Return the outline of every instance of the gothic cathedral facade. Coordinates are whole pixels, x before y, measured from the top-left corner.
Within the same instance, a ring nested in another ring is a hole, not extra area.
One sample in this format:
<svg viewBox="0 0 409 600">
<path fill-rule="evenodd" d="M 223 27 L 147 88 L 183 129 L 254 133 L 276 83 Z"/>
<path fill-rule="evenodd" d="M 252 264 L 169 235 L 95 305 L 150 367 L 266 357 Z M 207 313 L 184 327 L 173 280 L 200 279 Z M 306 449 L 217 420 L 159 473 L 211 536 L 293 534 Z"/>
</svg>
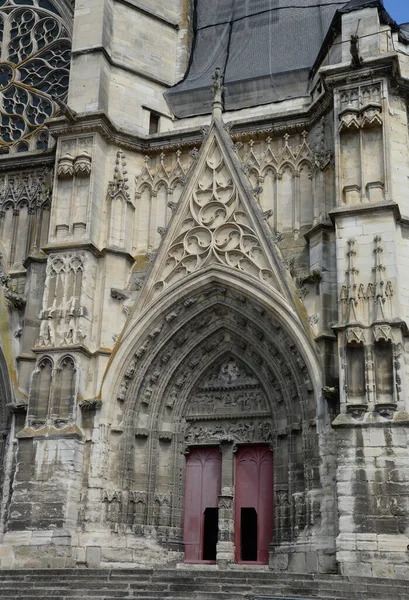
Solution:
<svg viewBox="0 0 409 600">
<path fill-rule="evenodd" d="M 41 567 L 154 567 L 168 564 L 267 565 L 273 571 L 409 578 L 409 286 L 404 275 L 409 267 L 409 25 L 396 25 L 379 0 L 338 2 L 263 0 L 257 4 L 238 0 L 0 0 L 0 568 Z"/>
</svg>

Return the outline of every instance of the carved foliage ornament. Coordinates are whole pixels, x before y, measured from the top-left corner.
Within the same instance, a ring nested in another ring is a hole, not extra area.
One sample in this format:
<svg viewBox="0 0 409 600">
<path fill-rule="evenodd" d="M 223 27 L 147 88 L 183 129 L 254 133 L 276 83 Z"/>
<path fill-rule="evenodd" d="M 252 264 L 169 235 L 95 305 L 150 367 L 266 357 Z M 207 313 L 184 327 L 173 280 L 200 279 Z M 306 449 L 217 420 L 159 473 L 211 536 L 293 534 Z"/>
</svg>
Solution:
<svg viewBox="0 0 409 600">
<path fill-rule="evenodd" d="M 275 278 L 266 255 L 254 230 L 242 201 L 237 187 L 218 147 L 214 144 L 201 175 L 189 201 L 185 217 L 169 247 L 159 280 L 155 285 L 155 291 L 159 292 L 189 274 L 195 272 L 211 263 L 225 265 L 251 275 L 268 284 L 274 285 Z"/>
<path fill-rule="evenodd" d="M 43 126 L 45 120 L 56 115 L 59 106 L 53 101 L 53 95 L 63 101 L 68 90 L 71 44 L 70 36 L 58 11 L 51 0 L 0 0 L 0 33 L 2 40 L 2 52 L 3 60 L 0 64 L 0 145 L 10 145 L 31 135 Z"/>
</svg>

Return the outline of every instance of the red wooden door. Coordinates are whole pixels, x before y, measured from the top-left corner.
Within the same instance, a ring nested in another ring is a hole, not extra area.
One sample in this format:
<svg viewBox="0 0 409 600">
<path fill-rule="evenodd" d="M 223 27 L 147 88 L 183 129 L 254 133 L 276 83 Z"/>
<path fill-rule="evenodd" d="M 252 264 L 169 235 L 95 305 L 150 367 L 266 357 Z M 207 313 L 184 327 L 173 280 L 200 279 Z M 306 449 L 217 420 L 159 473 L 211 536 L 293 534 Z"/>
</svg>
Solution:
<svg viewBox="0 0 409 600">
<path fill-rule="evenodd" d="M 268 564 L 269 554 L 269 545 L 271 541 L 273 532 L 273 459 L 271 450 L 266 446 L 251 446 L 239 448 L 236 457 L 235 499 L 235 535 L 236 561 L 240 563 L 247 563 Z"/>
<path fill-rule="evenodd" d="M 205 514 L 206 509 L 210 508 L 217 509 L 218 505 L 218 497 L 221 492 L 221 455 L 220 450 L 213 448 L 195 449 L 188 455 L 186 465 L 185 502 L 184 517 L 184 528 L 185 562 L 191 563 L 204 562 L 216 562 L 214 561 L 204 561 L 203 556 L 203 549 Z"/>
</svg>

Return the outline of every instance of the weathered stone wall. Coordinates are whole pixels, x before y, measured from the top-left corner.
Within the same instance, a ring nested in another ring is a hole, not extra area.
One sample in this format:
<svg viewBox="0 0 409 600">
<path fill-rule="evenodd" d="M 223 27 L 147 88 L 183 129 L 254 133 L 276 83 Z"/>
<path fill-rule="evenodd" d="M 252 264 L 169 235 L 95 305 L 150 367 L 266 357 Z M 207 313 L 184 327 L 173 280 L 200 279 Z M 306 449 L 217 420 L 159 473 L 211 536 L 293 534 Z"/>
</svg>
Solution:
<svg viewBox="0 0 409 600">
<path fill-rule="evenodd" d="M 208 127 L 209 116 L 172 123 L 162 93 L 183 75 L 191 34 L 190 2 L 76 1 L 73 56 L 68 104 L 80 114 L 53 120 L 49 129 L 57 141 L 54 154 L 15 163 L 2 178 L 0 202 L 1 299 L 0 329 L 15 415 L 7 422 L 2 394 L 0 434 L 5 426 L 9 439 L 1 448 L 3 492 L 0 566 L 161 566 L 183 560 L 185 451 L 206 444 L 222 447 L 222 493 L 219 500 L 220 532 L 216 561 L 222 569 L 234 561 L 234 456 L 236 444 L 270 444 L 274 459 L 274 532 L 270 550 L 270 568 L 290 572 L 332 572 L 379 577 L 407 577 L 408 509 L 407 445 L 408 307 L 407 179 L 409 172 L 406 102 L 390 76 L 398 59 L 403 77 L 409 72 L 405 55 L 392 56 L 376 8 L 344 14 L 331 56 L 314 75 L 311 97 L 240 111 Z M 359 25 L 361 64 L 351 73 L 350 37 Z M 150 111 L 162 114 L 159 134 L 148 138 Z M 237 389 L 219 378 L 239 371 Z"/>
<path fill-rule="evenodd" d="M 336 433 L 338 454 L 337 487 L 339 519 L 339 533 L 337 539 L 337 558 L 342 574 L 362 576 L 407 578 L 409 574 L 407 562 L 409 499 L 408 487 L 409 481 L 407 470 L 408 424 L 404 421 L 391 424 L 383 423 L 370 423 L 352 428 L 339 426 Z"/>
<path fill-rule="evenodd" d="M 145 134 L 149 133 L 149 117 L 151 109 L 162 115 L 161 123 L 163 132 L 172 127 L 170 114 L 162 93 L 182 77 L 187 64 L 186 48 L 189 43 L 188 35 L 189 27 L 186 2 L 179 0 L 160 10 L 148 3 L 123 3 L 117 0 L 106 0 L 102 2 L 77 2 L 75 10 L 73 45 L 73 58 L 71 71 L 69 103 L 78 113 L 102 110 L 119 126 L 128 131 Z"/>
</svg>

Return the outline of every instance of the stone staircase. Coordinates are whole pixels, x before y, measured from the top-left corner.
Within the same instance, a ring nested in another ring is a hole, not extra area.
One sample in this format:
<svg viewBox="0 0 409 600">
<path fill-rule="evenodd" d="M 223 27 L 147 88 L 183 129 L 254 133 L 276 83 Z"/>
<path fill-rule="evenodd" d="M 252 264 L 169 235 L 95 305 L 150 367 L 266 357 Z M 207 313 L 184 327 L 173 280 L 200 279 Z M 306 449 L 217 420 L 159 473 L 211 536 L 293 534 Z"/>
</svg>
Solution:
<svg viewBox="0 0 409 600">
<path fill-rule="evenodd" d="M 118 598 L 145 600 L 308 600 L 409 600 L 409 581 L 382 579 L 349 578 L 333 575 L 274 574 L 270 572 L 245 569 L 233 569 L 229 571 L 220 571 L 213 569 L 136 570 L 100 569 L 45 569 L 29 570 L 0 570 L 0 599 L 49 600 L 114 600 Z"/>
</svg>

